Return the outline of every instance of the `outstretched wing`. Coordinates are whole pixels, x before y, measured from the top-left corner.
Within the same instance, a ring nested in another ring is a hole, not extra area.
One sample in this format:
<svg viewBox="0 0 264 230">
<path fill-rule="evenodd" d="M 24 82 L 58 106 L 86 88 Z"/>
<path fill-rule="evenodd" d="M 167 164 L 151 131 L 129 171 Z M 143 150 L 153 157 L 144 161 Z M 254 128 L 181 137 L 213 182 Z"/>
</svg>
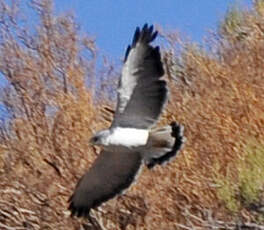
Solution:
<svg viewBox="0 0 264 230">
<path fill-rule="evenodd" d="M 144 129 L 150 128 L 157 120 L 162 111 L 165 102 L 167 97 L 167 92 L 166 83 L 164 80 L 160 80 L 164 73 L 160 54 L 159 47 L 153 47 L 149 44 L 157 37 L 157 31 L 153 33 L 153 26 L 148 27 L 147 23 L 141 30 L 137 28 L 134 35 L 133 41 L 131 46 L 128 46 L 125 58 L 125 62 L 122 71 L 122 75 L 119 81 L 117 106 L 112 127 L 120 126 L 123 127 L 130 127 Z"/>
<path fill-rule="evenodd" d="M 130 186 L 134 179 L 141 165 L 141 157 L 139 153 L 126 150 L 121 152 L 116 151 L 114 152 L 102 151 L 98 157 L 95 161 L 90 169 L 79 181 L 73 194 L 69 200 L 70 203 L 69 208 L 71 211 L 73 216 L 75 215 L 79 217 L 88 215 L 91 208 L 95 208 L 104 202 L 112 198 L 123 191 L 125 189 Z"/>
</svg>

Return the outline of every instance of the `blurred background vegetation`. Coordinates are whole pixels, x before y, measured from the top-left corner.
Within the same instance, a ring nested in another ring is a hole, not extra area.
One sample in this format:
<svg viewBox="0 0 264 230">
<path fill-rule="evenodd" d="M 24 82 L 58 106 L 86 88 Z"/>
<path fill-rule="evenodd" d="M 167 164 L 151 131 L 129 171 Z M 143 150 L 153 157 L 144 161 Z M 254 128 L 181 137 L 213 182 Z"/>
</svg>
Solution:
<svg viewBox="0 0 264 230">
<path fill-rule="evenodd" d="M 163 124 L 175 120 L 184 125 L 187 139 L 185 147 L 176 159 L 164 167 L 157 167 L 152 170 L 144 169 L 136 184 L 127 191 L 127 195 L 110 201 L 92 213 L 105 229 L 264 229 L 264 19 L 264 0 L 254 0 L 252 9 L 246 9 L 233 5 L 221 22 L 216 32 L 207 37 L 206 47 L 183 39 L 178 33 L 160 30 L 160 34 L 167 45 L 162 51 L 166 76 L 171 93 L 168 106 L 161 120 Z M 53 12 L 52 1 L 44 0 L 32 0 L 28 6 L 36 15 L 38 24 L 36 28 L 27 27 L 18 1 L 8 1 L 0 0 L 0 78 L 6 83 L 0 86 L 0 106 L 2 110 L 0 129 L 0 229 L 91 229 L 88 221 L 69 218 L 67 199 L 73 190 L 78 179 L 89 167 L 100 150 L 88 147 L 88 139 L 93 131 L 109 125 L 114 107 L 113 94 L 121 68 L 106 64 L 100 71 L 96 70 L 97 51 L 95 43 L 91 38 L 81 35 L 73 16 L 68 14 L 56 16 Z"/>
</svg>

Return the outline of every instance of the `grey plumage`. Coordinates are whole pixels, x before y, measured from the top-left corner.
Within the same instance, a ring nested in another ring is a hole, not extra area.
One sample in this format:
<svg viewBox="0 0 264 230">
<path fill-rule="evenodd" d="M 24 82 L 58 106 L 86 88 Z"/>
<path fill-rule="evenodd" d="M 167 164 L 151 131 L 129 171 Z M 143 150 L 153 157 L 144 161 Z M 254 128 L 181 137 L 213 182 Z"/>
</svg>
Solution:
<svg viewBox="0 0 264 230">
<path fill-rule="evenodd" d="M 88 173 L 85 174 L 80 180 L 77 185 L 74 193 L 69 200 L 70 204 L 69 208 L 72 212 L 72 215 L 81 216 L 86 216 L 89 212 L 91 208 L 96 208 L 103 202 L 108 200 L 116 195 L 121 193 L 125 189 L 133 182 L 134 178 L 140 167 L 142 159 L 141 158 L 140 153 L 128 151 L 126 152 L 112 152 L 102 151 L 98 157 L 93 164 Z"/>
<path fill-rule="evenodd" d="M 183 126 L 176 123 L 177 122 L 173 122 L 169 125 L 171 126 L 162 127 L 161 129 L 155 130 L 152 133 L 152 138 L 150 132 L 150 140 L 156 138 L 156 143 L 157 143 L 161 142 L 159 147 L 158 145 L 157 147 L 152 145 L 150 150 L 144 155 L 144 160 L 146 164 L 149 169 L 153 168 L 157 164 L 161 165 L 169 161 L 174 157 L 176 156 L 176 155 L 183 146 L 183 145 L 186 140 L 184 136 L 184 128 Z M 158 148 L 158 151 L 155 151 L 155 148 Z M 163 132 L 161 132 L 162 130 L 163 128 Z"/>
<path fill-rule="evenodd" d="M 146 23 L 141 32 L 137 27 L 131 47 L 129 46 L 126 53 L 124 66 L 122 72 L 122 76 L 119 81 L 118 94 L 118 100 L 114 119 L 112 126 L 130 127 L 143 129 L 153 126 L 158 119 L 160 115 L 167 98 L 167 89 L 165 80 L 160 80 L 164 73 L 159 50 L 159 47 L 152 47 L 149 43 L 155 39 L 157 35 L 157 31 L 153 33 L 153 26 L 149 27 L 149 29 Z"/>
<path fill-rule="evenodd" d="M 79 181 L 72 196 L 69 198 L 69 208 L 73 216 L 89 216 L 90 209 L 98 207 L 102 203 L 121 193 L 131 185 L 143 162 L 144 162 L 149 169 L 156 165 L 165 163 L 174 157 L 181 148 L 184 142 L 183 131 L 183 126 L 174 122 L 167 126 L 160 128 L 153 127 L 157 121 L 162 111 L 167 98 L 167 91 L 166 82 L 160 79 L 164 73 L 159 48 L 149 45 L 157 37 L 157 32 L 153 32 L 153 27 L 146 24 L 141 30 L 137 28 L 134 35 L 132 43 L 127 49 L 124 61 L 124 65 L 119 83 L 118 92 L 118 100 L 113 122 L 109 129 L 98 132 L 95 136 L 90 139 L 92 143 L 104 148 L 89 170 Z"/>
</svg>

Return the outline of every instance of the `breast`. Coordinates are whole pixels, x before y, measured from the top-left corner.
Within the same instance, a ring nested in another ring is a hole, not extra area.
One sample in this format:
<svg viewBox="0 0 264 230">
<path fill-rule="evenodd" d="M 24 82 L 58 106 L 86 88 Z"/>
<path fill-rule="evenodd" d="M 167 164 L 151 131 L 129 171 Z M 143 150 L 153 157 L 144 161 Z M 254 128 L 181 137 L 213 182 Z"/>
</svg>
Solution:
<svg viewBox="0 0 264 230">
<path fill-rule="evenodd" d="M 111 135 L 108 136 L 108 141 L 109 145 L 122 146 L 131 147 L 135 147 L 142 146 L 146 145 L 148 139 L 149 133 L 149 131 L 145 129 L 126 128 L 122 128 L 118 127 L 113 129 Z"/>
</svg>

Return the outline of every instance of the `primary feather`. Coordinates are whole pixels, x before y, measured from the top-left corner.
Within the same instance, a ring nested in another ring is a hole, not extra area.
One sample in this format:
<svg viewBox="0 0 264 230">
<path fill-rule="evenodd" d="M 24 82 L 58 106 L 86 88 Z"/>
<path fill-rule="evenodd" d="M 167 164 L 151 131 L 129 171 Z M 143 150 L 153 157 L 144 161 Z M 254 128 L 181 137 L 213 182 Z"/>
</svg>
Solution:
<svg viewBox="0 0 264 230">
<path fill-rule="evenodd" d="M 166 82 L 160 79 L 164 73 L 158 45 L 156 48 L 149 44 L 157 37 L 157 31 L 153 33 L 153 26 L 149 27 L 146 24 L 141 31 L 137 27 L 133 40 L 132 45 L 128 47 L 125 58 L 125 62 L 123 68 L 121 77 L 119 81 L 118 94 L 118 100 L 116 110 L 112 127 L 118 126 L 125 127 L 130 127 L 142 129 L 148 129 L 154 125 L 158 119 L 162 111 L 164 103 L 166 102 L 167 96 L 167 91 Z"/>
</svg>

